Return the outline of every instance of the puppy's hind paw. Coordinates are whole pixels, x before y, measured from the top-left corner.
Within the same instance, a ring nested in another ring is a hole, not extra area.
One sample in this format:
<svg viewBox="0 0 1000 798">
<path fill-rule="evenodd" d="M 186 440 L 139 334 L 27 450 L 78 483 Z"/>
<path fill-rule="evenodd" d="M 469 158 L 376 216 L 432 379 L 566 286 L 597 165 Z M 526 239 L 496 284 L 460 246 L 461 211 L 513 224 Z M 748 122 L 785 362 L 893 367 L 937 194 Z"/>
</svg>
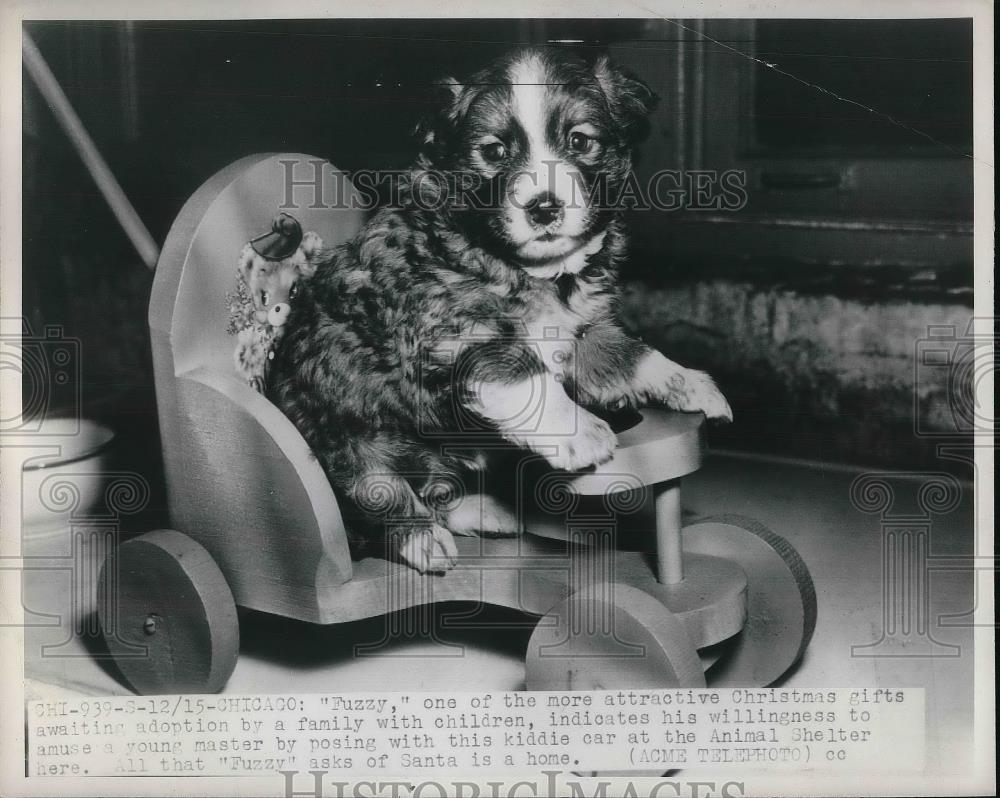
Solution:
<svg viewBox="0 0 1000 798">
<path fill-rule="evenodd" d="M 421 573 L 443 573 L 454 567 L 457 562 L 458 550 L 451 533 L 448 529 L 438 524 L 431 523 L 426 526 L 421 526 L 399 535 L 396 543 L 398 556 L 405 563 Z"/>
<path fill-rule="evenodd" d="M 443 518 L 453 534 L 466 536 L 505 537 L 515 536 L 520 533 L 520 525 L 514 510 L 494 497 L 483 494 L 471 494 L 463 497 L 461 502 Z"/>
</svg>

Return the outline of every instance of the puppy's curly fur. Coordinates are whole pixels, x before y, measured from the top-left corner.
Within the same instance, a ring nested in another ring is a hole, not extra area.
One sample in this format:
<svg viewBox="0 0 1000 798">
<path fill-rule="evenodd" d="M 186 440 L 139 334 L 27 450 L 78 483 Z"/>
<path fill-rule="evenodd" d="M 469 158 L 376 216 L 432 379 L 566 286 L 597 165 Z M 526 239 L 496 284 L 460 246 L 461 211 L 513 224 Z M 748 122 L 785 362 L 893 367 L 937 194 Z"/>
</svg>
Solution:
<svg viewBox="0 0 1000 798">
<path fill-rule="evenodd" d="M 421 129 L 422 149 L 399 194 L 399 205 L 378 211 L 355 239 L 328 253 L 302 290 L 278 351 L 272 374 L 272 398 L 299 428 L 353 516 L 349 524 L 369 538 L 390 540 L 396 554 L 420 571 L 449 568 L 456 556 L 451 532 L 466 533 L 457 516 L 434 506 L 436 486 L 455 483 L 465 471 L 482 466 L 481 458 L 442 445 L 442 439 L 493 433 L 510 444 L 535 450 L 557 468 L 578 469 L 609 460 L 616 440 L 607 424 L 584 407 L 662 402 L 681 410 L 702 410 L 712 417 L 730 417 L 729 407 L 706 375 L 682 368 L 624 333 L 616 321 L 616 273 L 627 245 L 616 209 L 592 201 L 598 190 L 612 194 L 629 175 L 632 148 L 644 132 L 655 97 L 645 84 L 599 57 L 595 64 L 534 49 L 513 53 L 465 82 L 445 80 L 446 103 Z M 441 174 L 474 176 L 473 189 L 458 198 L 439 180 Z M 516 532 L 512 520 L 501 514 L 492 532 Z M 574 187 L 585 189 L 577 199 L 568 197 Z"/>
</svg>

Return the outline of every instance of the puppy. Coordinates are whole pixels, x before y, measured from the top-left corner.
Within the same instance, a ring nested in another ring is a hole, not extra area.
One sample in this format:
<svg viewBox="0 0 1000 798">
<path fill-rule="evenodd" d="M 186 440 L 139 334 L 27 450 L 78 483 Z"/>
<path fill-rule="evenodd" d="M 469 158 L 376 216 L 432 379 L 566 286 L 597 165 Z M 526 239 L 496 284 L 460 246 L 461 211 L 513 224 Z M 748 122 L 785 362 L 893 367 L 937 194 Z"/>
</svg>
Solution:
<svg viewBox="0 0 1000 798">
<path fill-rule="evenodd" d="M 393 553 L 420 572 L 445 570 L 455 563 L 454 533 L 517 533 L 513 515 L 485 500 L 474 513 L 437 501 L 483 460 L 475 451 L 444 445 L 442 440 L 492 432 L 510 444 L 539 454 L 557 469 L 579 470 L 610 460 L 617 444 L 614 432 L 592 409 L 660 403 L 682 411 L 703 411 L 709 418 L 732 419 L 728 404 L 706 373 L 685 369 L 624 332 L 616 321 L 616 273 L 627 248 L 619 214 L 600 197 L 613 197 L 630 171 L 632 149 L 645 132 L 655 97 L 648 87 L 601 56 L 594 64 L 546 50 L 524 49 L 506 57 L 463 82 L 445 80 L 443 109 L 422 126 L 420 152 L 399 193 L 398 204 L 377 212 L 355 239 L 324 256 L 313 279 L 305 282 L 275 358 L 270 396 L 298 427 L 353 515 L 351 528 L 388 540 Z"/>
</svg>

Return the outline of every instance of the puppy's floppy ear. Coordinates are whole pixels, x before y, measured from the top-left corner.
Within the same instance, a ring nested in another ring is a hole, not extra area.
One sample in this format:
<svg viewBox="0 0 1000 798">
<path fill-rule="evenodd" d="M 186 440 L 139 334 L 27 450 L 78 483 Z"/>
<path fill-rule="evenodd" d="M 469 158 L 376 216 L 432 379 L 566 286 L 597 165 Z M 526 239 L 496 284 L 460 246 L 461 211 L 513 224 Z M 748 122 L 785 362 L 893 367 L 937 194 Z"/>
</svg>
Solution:
<svg viewBox="0 0 1000 798">
<path fill-rule="evenodd" d="M 433 98 L 430 102 L 435 107 L 417 126 L 414 132 L 421 153 L 433 162 L 444 148 L 448 132 L 461 117 L 467 108 L 470 101 L 463 85 L 451 76 L 433 82 Z"/>
<path fill-rule="evenodd" d="M 636 143 L 649 132 L 649 116 L 659 99 L 650 87 L 632 73 L 613 64 L 607 56 L 600 55 L 594 65 L 595 78 L 609 102 L 613 115 L 630 143 Z"/>
</svg>

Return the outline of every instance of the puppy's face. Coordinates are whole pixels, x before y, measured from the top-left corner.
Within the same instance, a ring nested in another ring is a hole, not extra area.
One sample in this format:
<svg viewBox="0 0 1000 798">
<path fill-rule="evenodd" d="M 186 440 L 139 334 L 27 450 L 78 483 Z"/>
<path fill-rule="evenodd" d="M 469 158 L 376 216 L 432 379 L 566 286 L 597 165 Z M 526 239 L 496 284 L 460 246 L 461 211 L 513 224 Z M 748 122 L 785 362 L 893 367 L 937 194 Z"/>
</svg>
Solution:
<svg viewBox="0 0 1000 798">
<path fill-rule="evenodd" d="M 631 150 L 645 131 L 647 118 L 655 100 L 653 93 L 638 80 L 615 68 L 603 56 L 593 65 L 560 54 L 527 49 L 507 57 L 463 83 L 446 81 L 451 95 L 446 109 L 424 132 L 424 163 L 431 167 L 460 174 L 473 186 L 471 211 L 456 216 L 504 255 L 527 269 L 543 268 L 589 246 L 614 214 L 608 202 L 614 199 L 631 167 Z"/>
</svg>

